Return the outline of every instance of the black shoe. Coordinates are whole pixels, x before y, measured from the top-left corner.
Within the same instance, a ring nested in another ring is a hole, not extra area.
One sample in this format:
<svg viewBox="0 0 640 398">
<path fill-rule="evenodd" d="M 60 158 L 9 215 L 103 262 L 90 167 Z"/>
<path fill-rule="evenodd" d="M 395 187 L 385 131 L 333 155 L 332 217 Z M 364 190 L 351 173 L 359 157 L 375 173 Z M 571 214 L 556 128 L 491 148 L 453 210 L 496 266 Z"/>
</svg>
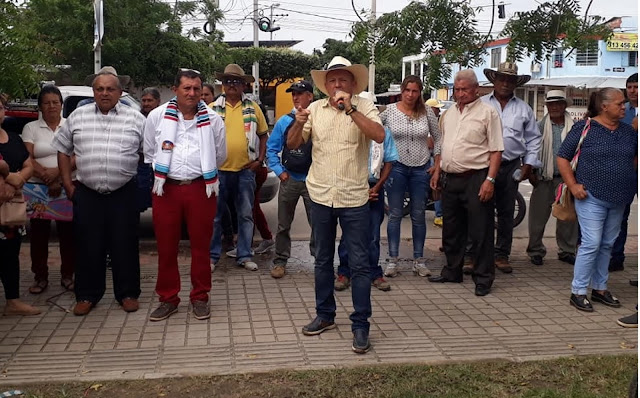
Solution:
<svg viewBox="0 0 640 398">
<path fill-rule="evenodd" d="M 611 259 L 608 268 L 609 272 L 623 271 L 624 269 L 624 261 L 622 260 L 617 260 Z"/>
<path fill-rule="evenodd" d="M 312 322 L 306 325 L 302 329 L 303 335 L 311 336 L 320 334 L 325 331 L 335 328 L 336 324 L 333 322 L 325 321 L 318 317 L 316 317 Z"/>
<path fill-rule="evenodd" d="M 623 327 L 628 328 L 637 328 L 638 326 L 638 312 L 637 312 L 633 314 L 625 317 L 623 317 L 617 320 L 617 324 Z"/>
<path fill-rule="evenodd" d="M 476 285 L 475 290 L 475 295 L 478 296 L 485 296 L 489 294 L 490 292 L 490 287 L 487 287 L 483 285 Z"/>
<path fill-rule="evenodd" d="M 560 254 L 558 255 L 558 259 L 563 262 L 573 265 L 575 264 L 575 259 L 576 261 L 575 255 L 568 253 L 563 253 L 565 254 Z"/>
<path fill-rule="evenodd" d="M 570 300 L 570 304 L 579 310 L 587 312 L 594 312 L 593 308 L 586 295 L 579 295 L 571 294 Z"/>
<path fill-rule="evenodd" d="M 637 288 L 638 284 L 638 280 L 630 280 L 629 283 L 631 286 L 636 286 Z"/>
<path fill-rule="evenodd" d="M 355 353 L 362 354 L 366 353 L 371 347 L 369 340 L 369 332 L 363 329 L 355 329 L 353 332 L 353 338 L 352 349 Z"/>
<path fill-rule="evenodd" d="M 453 279 L 448 278 L 441 275 L 436 275 L 438 276 L 432 276 L 427 278 L 429 282 L 438 283 L 462 283 L 463 279 L 462 277 L 457 278 Z"/>
<path fill-rule="evenodd" d="M 622 306 L 618 299 L 611 294 L 608 290 L 601 294 L 594 290 L 592 290 L 591 300 L 595 302 L 599 302 L 608 306 L 617 308 Z"/>
<path fill-rule="evenodd" d="M 530 260 L 533 265 L 539 266 L 543 265 L 543 257 L 541 256 L 536 255 L 530 257 Z"/>
</svg>

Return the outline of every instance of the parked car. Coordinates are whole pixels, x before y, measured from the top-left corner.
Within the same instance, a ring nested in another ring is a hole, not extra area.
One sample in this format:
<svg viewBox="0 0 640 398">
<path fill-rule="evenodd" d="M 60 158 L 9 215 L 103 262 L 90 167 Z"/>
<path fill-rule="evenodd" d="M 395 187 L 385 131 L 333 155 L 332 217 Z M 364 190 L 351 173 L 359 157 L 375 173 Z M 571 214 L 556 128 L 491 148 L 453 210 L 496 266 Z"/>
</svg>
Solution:
<svg viewBox="0 0 640 398">
<path fill-rule="evenodd" d="M 260 190 L 260 203 L 265 203 L 270 201 L 275 198 L 278 192 L 279 188 L 280 180 L 273 171 L 269 170 L 266 181 L 263 184 Z"/>
</svg>

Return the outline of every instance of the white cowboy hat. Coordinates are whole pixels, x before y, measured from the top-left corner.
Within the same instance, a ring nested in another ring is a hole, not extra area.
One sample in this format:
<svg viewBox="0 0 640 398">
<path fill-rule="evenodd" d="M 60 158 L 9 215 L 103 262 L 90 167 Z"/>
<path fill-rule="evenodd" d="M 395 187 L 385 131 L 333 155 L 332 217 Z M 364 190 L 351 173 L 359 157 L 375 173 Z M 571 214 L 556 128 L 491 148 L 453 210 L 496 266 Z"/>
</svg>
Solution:
<svg viewBox="0 0 640 398">
<path fill-rule="evenodd" d="M 504 62 L 499 64 L 497 71 L 492 69 L 484 69 L 483 72 L 489 81 L 493 83 L 497 74 L 512 76 L 517 77 L 516 86 L 520 86 L 526 83 L 531 79 L 531 75 L 518 75 L 518 68 L 516 64 L 511 62 Z"/>
<path fill-rule="evenodd" d="M 323 93 L 328 96 L 332 96 L 333 94 L 328 93 L 325 86 L 326 76 L 329 71 L 336 70 L 346 70 L 354 76 L 356 86 L 353 93 L 358 93 L 364 91 L 368 85 L 368 71 L 367 67 L 361 64 L 351 64 L 351 62 L 345 58 L 340 56 L 335 56 L 327 66 L 326 69 L 320 70 L 311 70 L 311 76 L 316 87 Z"/>
<path fill-rule="evenodd" d="M 96 77 L 100 75 L 112 75 L 117 77 L 120 83 L 123 87 L 127 86 L 131 82 L 131 77 L 127 75 L 119 75 L 114 67 L 110 66 L 103 66 L 97 73 L 89 75 L 86 77 L 84 82 L 86 86 L 91 86 Z"/>
<path fill-rule="evenodd" d="M 367 99 L 374 103 L 377 103 L 377 100 L 376 95 L 368 91 L 364 91 L 357 95 L 361 98 Z"/>
<path fill-rule="evenodd" d="M 433 98 L 429 98 L 425 103 L 426 107 L 427 106 L 438 108 L 441 108 L 445 105 L 437 99 Z"/>
<path fill-rule="evenodd" d="M 565 102 L 567 107 L 571 106 L 571 100 L 567 99 L 565 91 L 561 90 L 551 90 L 546 93 L 545 103 L 564 101 Z"/>
</svg>

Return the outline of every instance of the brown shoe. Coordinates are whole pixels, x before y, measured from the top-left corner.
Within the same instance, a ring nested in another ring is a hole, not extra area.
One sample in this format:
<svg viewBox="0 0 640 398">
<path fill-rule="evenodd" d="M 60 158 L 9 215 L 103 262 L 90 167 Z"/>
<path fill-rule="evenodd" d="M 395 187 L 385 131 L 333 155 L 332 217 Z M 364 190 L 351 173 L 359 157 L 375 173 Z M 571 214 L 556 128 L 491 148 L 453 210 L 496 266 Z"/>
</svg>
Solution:
<svg viewBox="0 0 640 398">
<path fill-rule="evenodd" d="M 37 315 L 41 313 L 40 309 L 23 302 L 18 299 L 8 299 L 3 312 L 3 314 L 7 316 L 16 315 L 28 316 Z"/>
<path fill-rule="evenodd" d="M 495 267 L 504 273 L 512 273 L 513 270 L 510 264 L 508 259 L 503 257 L 497 257 L 495 260 Z"/>
<path fill-rule="evenodd" d="M 285 275 L 286 271 L 285 266 L 283 265 L 276 265 L 274 266 L 273 266 L 270 272 L 271 276 L 276 279 L 280 279 L 281 278 Z"/>
<path fill-rule="evenodd" d="M 382 291 L 390 291 L 391 287 L 389 283 L 382 277 L 378 277 L 380 278 L 375 279 L 372 283 L 373 286 Z"/>
<path fill-rule="evenodd" d="M 462 270 L 463 274 L 467 275 L 471 275 L 473 272 L 474 268 L 474 264 L 472 259 L 465 256 Z"/>
<path fill-rule="evenodd" d="M 134 312 L 138 310 L 139 308 L 139 303 L 137 299 L 128 297 L 123 299 L 121 305 L 122 305 L 122 309 L 126 312 Z"/>
<path fill-rule="evenodd" d="M 35 281 L 33 285 L 29 287 L 29 292 L 32 294 L 40 294 L 46 290 L 48 286 L 48 281 L 46 280 L 38 280 L 40 281 Z"/>
<path fill-rule="evenodd" d="M 199 320 L 204 320 L 210 318 L 210 307 L 208 302 L 206 301 L 193 301 L 192 303 L 193 313 L 195 318 Z"/>
<path fill-rule="evenodd" d="M 94 303 L 91 302 L 87 300 L 85 300 L 77 302 L 73 310 L 73 313 L 78 316 L 84 316 L 88 314 L 94 306 Z"/>
</svg>

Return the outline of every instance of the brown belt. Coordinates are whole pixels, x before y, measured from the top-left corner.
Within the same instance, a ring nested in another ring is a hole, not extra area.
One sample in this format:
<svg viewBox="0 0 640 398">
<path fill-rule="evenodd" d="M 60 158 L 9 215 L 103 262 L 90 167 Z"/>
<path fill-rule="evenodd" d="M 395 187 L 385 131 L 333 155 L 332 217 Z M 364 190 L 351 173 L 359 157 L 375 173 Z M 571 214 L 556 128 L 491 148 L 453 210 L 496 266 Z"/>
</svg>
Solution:
<svg viewBox="0 0 640 398">
<path fill-rule="evenodd" d="M 166 182 L 167 184 L 178 185 L 188 185 L 194 182 L 200 181 L 204 179 L 201 175 L 200 177 L 190 180 L 178 180 L 166 177 Z"/>
</svg>

